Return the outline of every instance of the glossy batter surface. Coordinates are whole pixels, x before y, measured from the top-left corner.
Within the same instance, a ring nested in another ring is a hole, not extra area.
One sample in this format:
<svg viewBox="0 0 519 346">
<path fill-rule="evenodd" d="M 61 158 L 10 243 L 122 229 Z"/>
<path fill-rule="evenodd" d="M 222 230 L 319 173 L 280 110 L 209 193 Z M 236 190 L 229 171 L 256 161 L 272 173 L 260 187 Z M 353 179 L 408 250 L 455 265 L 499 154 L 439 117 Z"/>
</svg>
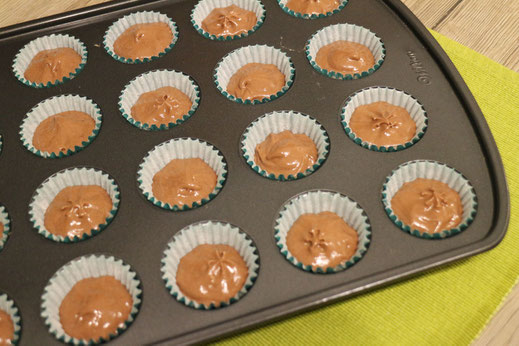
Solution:
<svg viewBox="0 0 519 346">
<path fill-rule="evenodd" d="M 249 63 L 240 68 L 230 79 L 227 88 L 227 92 L 238 98 L 250 100 L 262 100 L 280 92 L 285 84 L 285 75 L 278 69 L 276 65 L 271 64 Z"/>
<path fill-rule="evenodd" d="M 255 13 L 241 8 L 233 4 L 233 5 L 223 8 L 216 8 L 210 12 L 208 16 L 202 21 L 202 28 L 211 35 L 220 36 L 231 36 L 243 34 L 253 29 L 257 22 L 257 18 Z"/>
<path fill-rule="evenodd" d="M 61 80 L 73 73 L 79 68 L 82 60 L 80 55 L 73 48 L 55 48 L 57 49 L 52 49 L 40 51 L 31 61 L 24 73 L 24 77 L 29 81 L 36 83 L 41 83 L 46 84 L 49 82 L 53 83 L 57 80 Z"/>
<path fill-rule="evenodd" d="M 142 94 L 131 108 L 131 114 L 134 119 L 140 122 L 148 124 L 163 124 L 174 123 L 185 115 L 187 115 L 192 106 L 192 102 L 187 95 L 178 89 L 170 86 L 167 86 L 148 92 Z"/>
<path fill-rule="evenodd" d="M 12 345 L 11 341 L 13 340 L 14 336 L 14 324 L 9 314 L 2 310 L 0 310 L 0 345 Z"/>
<path fill-rule="evenodd" d="M 411 182 L 405 183 L 397 192 L 391 200 L 391 207 L 396 216 L 404 223 L 412 228 L 423 232 L 432 233 L 436 233 L 456 227 L 461 221 L 463 213 L 463 208 L 459 194 L 444 183 L 436 180 L 426 179 L 419 178 Z"/>
<path fill-rule="evenodd" d="M 212 303 L 217 307 L 235 296 L 242 288 L 248 276 L 248 269 L 247 265 L 241 256 L 233 247 L 226 245 L 203 244 L 198 246 L 181 258 L 176 275 L 176 282 L 183 294 L 192 300 L 208 306 Z"/>
<path fill-rule="evenodd" d="M 289 0 L 286 5 L 290 9 L 295 12 L 306 14 L 325 14 L 333 11 L 337 9 L 340 4 L 340 0 Z"/>
<path fill-rule="evenodd" d="M 133 303 L 133 299 L 124 285 L 118 280 L 111 276 L 102 276 L 100 277 L 83 279 L 76 283 L 62 301 L 59 310 L 60 321 L 64 330 L 69 336 L 80 339 L 92 339 L 96 340 L 101 337 L 106 339 L 110 334 L 114 334 L 118 328 L 123 326 L 130 314 Z"/>
<path fill-rule="evenodd" d="M 333 71 L 343 74 L 350 74 L 361 73 L 368 70 L 374 66 L 375 62 L 373 55 L 369 48 L 361 44 L 355 42 L 339 40 L 327 45 L 321 47 L 317 53 L 315 60 L 318 66 L 329 71 Z"/>
<path fill-rule="evenodd" d="M 92 230 L 98 230 L 100 225 L 104 223 L 109 215 L 113 205 L 112 201 L 108 193 L 102 187 L 95 185 L 81 185 L 66 187 L 59 192 L 50 204 L 45 212 L 44 221 L 45 228 L 51 233 L 59 236 L 68 237 L 72 237 L 76 236 L 81 238 L 83 234 L 90 234 Z"/>
<path fill-rule="evenodd" d="M 153 23 L 135 24 L 124 31 L 114 42 L 114 51 L 118 56 L 133 60 L 140 59 L 149 58 L 153 56 L 157 56 L 167 48 L 173 42 L 173 34 L 169 26 L 166 23 L 159 22 Z"/>
</svg>

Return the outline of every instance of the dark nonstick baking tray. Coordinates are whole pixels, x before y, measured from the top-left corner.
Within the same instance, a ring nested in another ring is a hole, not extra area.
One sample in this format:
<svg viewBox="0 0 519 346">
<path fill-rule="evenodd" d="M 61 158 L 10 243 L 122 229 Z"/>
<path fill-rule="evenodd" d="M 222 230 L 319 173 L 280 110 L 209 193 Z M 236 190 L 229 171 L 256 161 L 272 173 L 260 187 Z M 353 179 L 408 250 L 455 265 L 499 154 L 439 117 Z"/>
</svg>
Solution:
<svg viewBox="0 0 519 346">
<path fill-rule="evenodd" d="M 247 38 L 225 42 L 215 42 L 204 38 L 195 31 L 189 20 L 194 1 L 159 0 L 115 2 L 0 30 L 0 132 L 3 136 L 3 148 L 0 157 L 0 202 L 8 208 L 12 222 L 12 233 L 0 255 L 0 291 L 8 293 L 20 308 L 23 326 L 21 345 L 57 344 L 40 317 L 41 296 L 45 285 L 54 272 L 71 259 L 90 253 L 108 253 L 127 261 L 139 275 L 143 285 L 143 303 L 135 322 L 112 344 L 185 343 L 203 341 L 344 298 L 489 249 L 498 244 L 505 234 L 509 215 L 509 198 L 500 156 L 483 116 L 470 92 L 446 55 L 420 22 L 398 0 L 352 0 L 337 14 L 317 20 L 296 19 L 283 12 L 275 0 L 262 0 L 268 14 L 262 27 Z M 167 291 L 161 278 L 160 263 L 166 243 L 179 230 L 194 222 L 209 219 L 223 220 L 239 226 L 253 238 L 259 251 L 260 261 L 259 276 L 251 290 L 236 303 L 224 308 L 208 311 L 195 310 L 176 301 Z M 312 274 L 296 268 L 282 256 L 275 244 L 272 228 L 279 209 L 291 196 L 310 189 L 331 189 L 350 196 L 364 208 L 371 222 L 372 240 L 366 255 L 353 267 L 335 274 Z M 386 176 L 400 164 L 417 158 L 441 161 L 461 171 L 473 183 L 478 199 L 478 213 L 469 228 L 458 235 L 442 240 L 419 239 L 398 229 L 385 214 L 381 201 L 381 189 Z M 55 172 L 72 166 L 91 166 L 102 169 L 114 177 L 121 188 L 121 203 L 118 214 L 106 230 L 88 240 L 73 244 L 56 243 L 43 238 L 33 229 L 28 216 L 28 204 L 37 186 Z M 200 208 L 183 212 L 172 212 L 155 207 L 143 197 L 135 182 L 138 165 L 149 150 L 167 139 L 187 136 L 204 139 L 219 148 L 227 159 L 229 175 L 224 188 L 214 200 Z M 331 141 L 330 155 L 320 169 L 306 178 L 288 182 L 278 182 L 261 177 L 248 166 L 239 151 L 240 136 L 249 123 L 261 115 L 274 110 L 295 110 L 314 116 L 327 130 Z M 422 103 L 430 119 L 426 135 L 411 148 L 393 153 L 379 153 L 362 148 L 347 137 L 339 121 L 339 110 L 348 95 L 368 86 L 389 86 L 409 92 Z M 18 132 L 23 117 L 37 103 L 49 97 L 69 93 L 89 97 L 101 107 L 103 122 L 99 136 L 82 152 L 60 159 L 43 159 L 32 154 L 22 146 Z M 185 123 L 168 131 L 148 132 L 133 127 L 120 115 L 117 104 L 120 92 L 129 81 L 143 72 L 163 68 L 179 70 L 192 76 L 201 88 L 201 103 L 195 114 Z M 267 44 L 281 49 L 291 57 L 296 69 L 295 83 L 286 94 L 275 101 L 259 105 L 240 105 L 226 99 L 216 88 L 212 78 L 214 66 L 227 53 L 239 47 L 252 44 Z M 381 68 L 369 77 L 351 81 L 333 80 L 316 72 L 306 60 L 304 49 L 307 39 L 321 27 L 342 22 L 362 25 L 379 35 L 385 44 L 386 58 Z M 60 86 L 43 89 L 32 89 L 17 81 L 11 69 L 12 60 L 19 49 L 36 37 L 56 32 L 74 35 L 85 43 L 89 52 L 87 66 L 76 78 Z M 165 56 L 150 63 L 129 65 L 115 61 L 104 50 L 102 43 L 104 32 L 112 22 L 124 15 L 139 10 L 156 10 L 166 14 L 177 23 L 180 35 L 176 46 Z"/>
</svg>

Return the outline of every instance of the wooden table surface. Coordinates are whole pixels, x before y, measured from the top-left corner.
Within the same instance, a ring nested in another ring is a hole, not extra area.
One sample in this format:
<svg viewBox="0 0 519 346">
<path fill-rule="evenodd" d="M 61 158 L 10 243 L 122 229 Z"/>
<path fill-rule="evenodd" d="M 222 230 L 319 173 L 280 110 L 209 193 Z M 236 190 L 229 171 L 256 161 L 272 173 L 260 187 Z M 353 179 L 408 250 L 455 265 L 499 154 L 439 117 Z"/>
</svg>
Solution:
<svg viewBox="0 0 519 346">
<path fill-rule="evenodd" d="M 519 73 L 519 0 L 495 0 L 491 1 L 475 0 L 402 0 L 426 26 L 437 31 L 450 38 L 471 48 L 513 70 Z M 109 0 L 0 0 L 0 28 L 26 21 L 105 2 Z M 480 336 L 473 344 L 478 346 L 487 345 L 504 345 L 519 344 L 519 286 L 516 286 Z"/>
</svg>

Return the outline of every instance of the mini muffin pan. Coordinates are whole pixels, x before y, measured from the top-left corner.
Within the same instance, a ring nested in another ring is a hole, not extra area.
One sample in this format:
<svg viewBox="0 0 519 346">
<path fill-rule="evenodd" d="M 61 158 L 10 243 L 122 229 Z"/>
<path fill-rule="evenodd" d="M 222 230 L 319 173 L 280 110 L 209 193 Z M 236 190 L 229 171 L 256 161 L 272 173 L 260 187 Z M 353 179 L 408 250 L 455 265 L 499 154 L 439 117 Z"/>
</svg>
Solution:
<svg viewBox="0 0 519 346">
<path fill-rule="evenodd" d="M 79 256 L 104 253 L 121 259 L 135 270 L 142 284 L 142 306 L 132 325 L 111 342 L 117 345 L 162 343 L 192 343 L 215 338 L 359 293 L 492 248 L 500 242 L 506 231 L 509 214 L 509 198 L 501 160 L 485 120 L 470 92 L 446 55 L 425 28 L 398 0 L 350 0 L 339 12 L 310 21 L 286 14 L 276 1 L 262 0 L 267 14 L 263 25 L 247 37 L 238 40 L 214 41 L 201 36 L 190 22 L 194 1 L 154 0 L 150 1 L 118 1 L 0 30 L 0 92 L 2 150 L 0 154 L 0 203 L 10 211 L 10 236 L 0 254 L 0 292 L 9 294 L 19 308 L 22 321 L 21 345 L 59 344 L 40 317 L 43 290 L 57 269 Z M 252 238 L 259 256 L 258 276 L 247 294 L 231 305 L 215 310 L 198 310 L 181 303 L 171 296 L 162 278 L 161 264 L 168 241 L 186 226 L 207 219 L 233 224 Z M 360 204 L 370 221 L 371 237 L 369 248 L 356 264 L 339 272 L 323 274 L 307 272 L 290 263 L 276 246 L 275 223 L 283 206 L 293 197 L 310 190 L 334 191 L 346 196 Z M 399 165 L 414 160 L 432 160 L 447 164 L 462 173 L 471 182 L 477 197 L 477 214 L 468 228 L 453 237 L 435 240 L 416 237 L 400 230 L 386 214 L 382 201 L 382 187 L 386 179 Z M 66 168 L 84 166 L 100 169 L 113 177 L 120 189 L 119 211 L 105 231 L 85 241 L 67 244 L 50 241 L 39 235 L 29 220 L 29 205 L 34 192 L 46 178 Z M 138 188 L 137 175 L 142 158 L 157 145 L 172 139 L 185 137 L 200 139 L 217 147 L 224 156 L 227 172 L 225 184 L 217 196 L 203 206 L 185 211 L 167 211 L 150 203 Z M 314 118 L 322 125 L 329 137 L 329 154 L 318 170 L 303 178 L 290 181 L 276 181 L 257 174 L 247 163 L 240 148 L 240 141 L 247 126 L 261 116 L 275 111 L 296 111 Z M 418 100 L 427 113 L 428 127 L 422 138 L 412 146 L 392 152 L 373 151 L 358 145 L 347 136 L 339 114 L 349 96 L 367 87 L 388 87 L 404 91 Z M 30 109 L 43 100 L 63 94 L 84 96 L 96 103 L 103 114 L 102 126 L 95 140 L 82 151 L 67 157 L 47 159 L 34 155 L 23 146 L 19 133 L 20 125 Z M 143 131 L 130 124 L 120 113 L 118 102 L 122 90 L 136 76 L 158 69 L 179 71 L 193 78 L 200 90 L 200 104 L 192 116 L 182 124 L 165 131 Z M 295 78 L 287 92 L 271 102 L 253 105 L 236 103 L 228 99 L 218 90 L 213 77 L 215 67 L 227 53 L 248 45 L 267 45 L 279 49 L 290 57 L 295 69 Z M 338 80 L 327 77 L 315 70 L 306 59 L 305 47 L 309 38 L 320 29 L 337 23 L 349 23 L 365 27 L 382 39 L 385 50 L 385 60 L 378 70 L 358 80 Z M 51 88 L 31 88 L 18 81 L 12 69 L 13 60 L 19 50 L 32 39 L 54 33 L 73 35 L 85 43 L 89 58 L 82 72 L 73 79 Z M 175 46 L 163 56 L 143 64 L 126 64 L 113 59 L 104 49 L 103 36 L 112 23 L 128 14 L 144 10 L 162 12 L 176 23 L 179 35 Z"/>
</svg>

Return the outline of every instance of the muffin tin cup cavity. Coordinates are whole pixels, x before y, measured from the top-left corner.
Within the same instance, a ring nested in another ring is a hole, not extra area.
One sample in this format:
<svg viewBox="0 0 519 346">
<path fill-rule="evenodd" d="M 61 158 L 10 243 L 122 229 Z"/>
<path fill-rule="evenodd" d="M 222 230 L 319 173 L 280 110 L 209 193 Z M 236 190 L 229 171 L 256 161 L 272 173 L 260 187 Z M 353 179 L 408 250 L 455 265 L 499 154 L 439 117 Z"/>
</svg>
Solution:
<svg viewBox="0 0 519 346">
<path fill-rule="evenodd" d="M 5 245 L 9 237 L 11 229 L 11 221 L 7 210 L 4 206 L 0 204 L 0 222 L 3 226 L 3 232 L 0 233 L 0 252 L 1 252 Z"/>
<path fill-rule="evenodd" d="M 274 233 L 276 244 L 282 254 L 290 263 L 303 270 L 318 273 L 331 273 L 341 271 L 350 267 L 359 261 L 367 251 L 371 240 L 371 225 L 367 215 L 361 206 L 356 202 L 350 198 L 337 192 L 325 190 L 311 190 L 297 195 L 286 202 L 278 213 L 278 217 L 275 222 Z M 301 215 L 309 213 L 317 214 L 324 211 L 329 211 L 335 213 L 357 232 L 358 236 L 357 252 L 347 261 L 333 268 L 328 268 L 325 270 L 319 267 L 315 268 L 309 265 L 305 265 L 297 260 L 289 251 L 286 242 L 287 234 L 294 223 Z"/>
<path fill-rule="evenodd" d="M 236 226 L 228 223 L 216 221 L 203 221 L 189 225 L 176 234 L 170 241 L 165 249 L 161 267 L 162 277 L 165 282 L 166 288 L 172 296 L 186 305 L 196 309 L 202 309 L 206 310 L 224 307 L 236 302 L 250 290 L 254 283 L 258 275 L 259 269 L 259 257 L 257 249 L 250 237 Z M 183 294 L 176 283 L 176 275 L 179 263 L 182 257 L 198 246 L 205 244 L 219 244 L 228 245 L 234 248 L 240 255 L 248 266 L 248 276 L 241 290 L 233 297 L 229 300 L 221 303 L 218 307 L 213 304 L 205 305 L 192 300 Z"/>
<path fill-rule="evenodd" d="M 94 236 L 106 228 L 113 219 L 117 213 L 120 201 L 120 193 L 119 188 L 115 180 L 103 171 L 92 168 L 84 167 L 75 167 L 62 170 L 47 178 L 36 190 L 29 205 L 29 217 L 34 227 L 43 237 L 57 242 L 72 243 L 84 240 Z M 76 236 L 72 237 L 66 237 L 52 234 L 45 228 L 44 221 L 46 210 L 59 192 L 66 187 L 79 185 L 96 185 L 102 187 L 108 194 L 112 201 L 112 208 L 104 223 L 99 225 L 97 230 L 93 229 L 89 234 L 85 233 L 80 237 Z"/>
<path fill-rule="evenodd" d="M 137 64 L 149 62 L 163 56 L 171 50 L 177 42 L 179 34 L 176 24 L 171 18 L 162 13 L 151 11 L 143 11 L 141 12 L 131 13 L 121 18 L 115 22 L 109 27 L 104 36 L 103 42 L 105 50 L 111 57 L 120 62 L 130 64 Z M 117 38 L 126 30 L 132 26 L 137 24 L 154 23 L 158 22 L 166 23 L 169 27 L 173 35 L 172 43 L 156 56 L 153 56 L 149 58 L 139 59 L 130 59 L 117 55 L 114 51 L 114 44 Z"/>
<path fill-rule="evenodd" d="M 268 102 L 276 99 L 282 96 L 290 87 L 293 83 L 295 74 L 295 69 L 290 57 L 280 50 L 271 46 L 263 45 L 254 45 L 239 48 L 231 52 L 222 58 L 215 68 L 214 79 L 217 88 L 225 97 L 234 102 L 248 104 L 258 104 Z M 252 100 L 237 98 L 226 91 L 230 79 L 240 68 L 249 63 L 259 63 L 276 65 L 281 72 L 285 75 L 285 84 L 279 92 L 261 100 Z"/>
<path fill-rule="evenodd" d="M 383 42 L 377 35 L 366 28 L 352 24 L 334 24 L 321 29 L 311 36 L 307 43 L 305 50 L 307 58 L 313 68 L 325 76 L 336 79 L 349 80 L 363 78 L 375 72 L 382 64 L 385 58 L 385 48 Z M 329 71 L 320 67 L 315 60 L 318 52 L 322 47 L 340 40 L 355 42 L 364 45 L 369 48 L 374 57 L 375 63 L 369 70 L 361 73 L 349 74 L 344 74 L 333 71 Z"/>
<path fill-rule="evenodd" d="M 23 146 L 32 153 L 43 158 L 60 158 L 68 156 L 78 152 L 85 148 L 95 139 L 99 132 L 102 124 L 102 117 L 100 108 L 91 100 L 81 96 L 75 95 L 62 95 L 49 98 L 39 103 L 31 109 L 21 123 L 19 133 Z M 65 152 L 47 152 L 41 151 L 33 146 L 33 137 L 36 130 L 42 121 L 54 115 L 69 111 L 78 111 L 86 113 L 91 116 L 95 123 L 94 129 L 92 133 L 86 141 L 82 142 L 81 146 L 76 146 L 72 149 L 69 149 Z"/>
<path fill-rule="evenodd" d="M 13 339 L 10 340 L 12 345 L 17 345 L 20 339 L 22 327 L 21 322 L 22 324 L 19 310 L 14 301 L 6 294 L 0 294 L 0 310 L 4 311 L 9 315 L 14 326 L 14 334 Z"/>
<path fill-rule="evenodd" d="M 327 17 L 339 12 L 340 11 L 345 7 L 348 2 L 348 0 L 341 0 L 339 6 L 334 10 L 333 11 L 322 14 L 308 14 L 296 12 L 292 10 L 287 7 L 287 2 L 288 4 L 289 0 L 277 0 L 278 3 L 282 10 L 288 14 L 294 17 L 304 19 L 314 19 Z"/>
<path fill-rule="evenodd" d="M 275 111 L 264 115 L 252 122 L 247 128 L 243 134 L 241 140 L 241 148 L 243 156 L 251 168 L 256 172 L 266 178 L 283 181 L 299 179 L 311 174 L 319 168 L 323 164 L 327 157 L 329 152 L 330 143 L 328 135 L 323 126 L 313 118 L 305 114 L 293 111 Z M 277 175 L 264 171 L 255 161 L 255 149 L 257 145 L 264 141 L 269 134 L 278 133 L 289 130 L 296 134 L 304 134 L 311 138 L 317 147 L 318 157 L 317 162 L 309 169 L 296 175 Z"/>
<path fill-rule="evenodd" d="M 223 155 L 216 147 L 202 140 L 194 138 L 175 138 L 155 146 L 144 158 L 140 165 L 137 174 L 138 185 L 141 191 L 148 200 L 155 205 L 164 209 L 175 211 L 187 210 L 196 208 L 207 203 L 215 197 L 223 187 L 227 174 L 227 164 Z M 153 177 L 173 159 L 187 159 L 190 158 L 200 158 L 213 169 L 217 177 L 216 187 L 210 195 L 199 202 L 194 202 L 191 206 L 185 205 L 181 206 L 177 205 L 170 205 L 159 200 L 154 196 L 152 191 Z"/>
<path fill-rule="evenodd" d="M 191 117 L 195 112 L 198 107 L 200 100 L 200 89 L 194 80 L 189 76 L 181 72 L 170 70 L 157 70 L 141 74 L 127 84 L 123 90 L 118 103 L 121 114 L 129 123 L 138 128 L 144 130 L 165 130 L 181 124 Z M 159 125 L 153 124 L 143 123 L 134 119 L 131 114 L 131 109 L 143 93 L 149 92 L 167 86 L 173 87 L 178 89 L 188 96 L 192 103 L 192 106 L 188 113 L 181 116 L 177 121 Z"/>
<path fill-rule="evenodd" d="M 265 19 L 266 11 L 260 0 L 200 0 L 195 6 L 191 14 L 191 22 L 198 33 L 204 37 L 212 40 L 225 41 L 247 37 L 261 27 Z M 204 30 L 203 31 L 202 24 L 203 20 L 216 8 L 224 8 L 233 5 L 233 4 L 245 10 L 251 11 L 256 14 L 257 22 L 255 26 L 246 33 L 243 33 L 239 35 L 227 36 L 218 36 L 210 34 Z"/>
<path fill-rule="evenodd" d="M 428 124 L 428 120 L 426 112 L 421 103 L 415 98 L 406 92 L 389 87 L 370 87 L 358 91 L 348 97 L 341 111 L 340 119 L 346 134 L 356 143 L 361 146 L 370 150 L 382 152 L 392 152 L 402 150 L 410 147 L 419 141 L 424 135 L 427 129 Z M 357 107 L 370 104 L 378 101 L 383 101 L 395 106 L 405 108 L 413 120 L 416 124 L 416 131 L 414 137 L 409 141 L 403 144 L 388 146 L 378 146 L 368 142 L 357 136 L 349 126 L 351 118 Z"/>
<path fill-rule="evenodd" d="M 16 55 L 13 62 L 12 69 L 17 79 L 22 83 L 30 87 L 39 88 L 49 87 L 62 84 L 72 79 L 83 69 L 87 62 L 87 49 L 84 43 L 72 36 L 60 34 L 53 34 L 46 36 L 40 37 L 26 44 Z M 40 51 L 52 49 L 56 49 L 58 48 L 73 48 L 81 57 L 81 63 L 73 72 L 59 80 L 49 82 L 45 84 L 32 82 L 28 80 L 24 77 L 24 73 L 32 60 Z"/>
<path fill-rule="evenodd" d="M 402 230 L 415 236 L 427 239 L 441 239 L 449 237 L 459 233 L 467 228 L 472 222 L 476 216 L 478 203 L 475 191 L 468 179 L 455 169 L 443 163 L 435 161 L 415 160 L 403 164 L 398 167 L 387 177 L 382 189 L 382 201 L 386 212 L 390 219 Z M 439 181 L 444 183 L 459 194 L 463 208 L 463 213 L 461 222 L 456 228 L 445 230 L 439 233 L 431 233 L 421 232 L 403 223 L 393 212 L 391 205 L 391 200 L 404 183 L 413 181 L 419 178 L 431 179 Z"/>
<path fill-rule="evenodd" d="M 135 319 L 139 311 L 142 299 L 142 290 L 140 281 L 136 273 L 130 266 L 121 260 L 109 255 L 98 254 L 93 254 L 77 258 L 69 262 L 60 268 L 47 283 L 42 296 L 41 312 L 41 316 L 50 333 L 56 337 L 59 341 L 76 345 L 85 345 L 96 344 L 106 342 L 116 337 L 126 330 Z M 133 301 L 133 305 L 128 318 L 123 325 L 118 328 L 115 334 L 110 334 L 109 338 L 90 339 L 90 340 L 74 338 L 65 333 L 60 321 L 59 309 L 62 301 L 76 283 L 83 279 L 100 277 L 102 276 L 112 276 L 123 284 L 131 295 Z"/>
</svg>

